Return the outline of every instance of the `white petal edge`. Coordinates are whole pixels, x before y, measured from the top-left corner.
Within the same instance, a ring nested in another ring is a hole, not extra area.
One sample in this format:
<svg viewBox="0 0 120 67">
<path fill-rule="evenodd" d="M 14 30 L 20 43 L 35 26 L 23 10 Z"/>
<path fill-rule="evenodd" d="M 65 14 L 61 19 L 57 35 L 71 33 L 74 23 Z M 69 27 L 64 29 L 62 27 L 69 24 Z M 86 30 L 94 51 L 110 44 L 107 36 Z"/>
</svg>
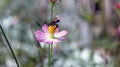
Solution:
<svg viewBox="0 0 120 67">
<path fill-rule="evenodd" d="M 61 37 L 65 36 L 68 32 L 64 30 L 65 31 L 58 32 L 60 33 L 56 33 L 55 32 L 54 37 Z"/>
</svg>

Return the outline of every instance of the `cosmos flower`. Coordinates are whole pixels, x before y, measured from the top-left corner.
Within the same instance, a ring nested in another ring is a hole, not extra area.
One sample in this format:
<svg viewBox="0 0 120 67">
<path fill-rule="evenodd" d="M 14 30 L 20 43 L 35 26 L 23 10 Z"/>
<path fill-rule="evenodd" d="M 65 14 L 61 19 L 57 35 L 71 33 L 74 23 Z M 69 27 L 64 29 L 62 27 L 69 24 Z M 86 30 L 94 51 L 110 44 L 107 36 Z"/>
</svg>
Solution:
<svg viewBox="0 0 120 67">
<path fill-rule="evenodd" d="M 59 33 L 59 28 L 58 28 L 54 25 L 48 25 L 50 26 L 46 25 L 43 25 L 42 28 L 42 30 L 36 30 L 35 33 L 35 37 L 38 42 L 42 42 L 50 44 L 53 43 L 57 43 L 62 41 L 65 40 L 65 37 L 64 37 L 67 33 L 67 31 L 63 30 L 65 31 L 60 31 Z"/>
<path fill-rule="evenodd" d="M 119 2 L 115 4 L 114 5 L 114 9 L 119 9 L 120 7 L 120 2 Z"/>
</svg>

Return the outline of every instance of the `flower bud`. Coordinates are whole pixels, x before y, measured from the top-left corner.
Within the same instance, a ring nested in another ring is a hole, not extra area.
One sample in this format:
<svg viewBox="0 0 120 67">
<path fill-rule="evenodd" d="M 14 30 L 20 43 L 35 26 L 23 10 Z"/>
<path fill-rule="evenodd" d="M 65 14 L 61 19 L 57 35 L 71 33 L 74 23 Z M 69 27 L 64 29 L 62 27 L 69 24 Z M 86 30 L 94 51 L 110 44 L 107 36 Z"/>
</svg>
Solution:
<svg viewBox="0 0 120 67">
<path fill-rule="evenodd" d="M 58 0 L 49 0 L 49 2 L 54 3 Z"/>
</svg>

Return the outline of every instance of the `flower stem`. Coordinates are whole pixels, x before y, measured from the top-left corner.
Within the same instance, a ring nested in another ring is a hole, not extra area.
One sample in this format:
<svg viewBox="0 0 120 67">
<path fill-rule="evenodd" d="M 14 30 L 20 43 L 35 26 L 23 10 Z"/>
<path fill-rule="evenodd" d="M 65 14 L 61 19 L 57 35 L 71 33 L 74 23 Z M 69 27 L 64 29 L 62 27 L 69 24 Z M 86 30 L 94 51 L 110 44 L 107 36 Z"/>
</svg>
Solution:
<svg viewBox="0 0 120 67">
<path fill-rule="evenodd" d="M 7 43 L 13 56 L 17 65 L 17 67 L 20 67 L 16 57 L 14 52 L 10 44 L 4 31 L 0 23 L 0 27 L 1 31 L 2 32 Z"/>
<path fill-rule="evenodd" d="M 53 46 L 52 45 L 53 43 L 49 45 L 49 50 L 48 63 L 48 67 L 50 67 L 52 56 L 52 52 Z M 51 13 L 50 18 L 50 22 L 52 22 L 53 13 L 54 3 L 51 3 Z"/>
<path fill-rule="evenodd" d="M 54 6 L 54 3 L 51 3 L 51 13 L 50 18 L 50 22 L 52 22 L 53 12 L 54 8 L 53 10 Z"/>
<path fill-rule="evenodd" d="M 51 44 L 51 48 L 50 53 L 51 53 L 51 57 L 52 59 L 52 54 L 53 48 L 53 44 Z"/>
<path fill-rule="evenodd" d="M 48 67 L 50 67 L 51 60 L 50 55 L 50 44 L 49 46 L 49 53 L 48 60 L 49 58 L 48 63 Z"/>
<path fill-rule="evenodd" d="M 49 58 L 48 67 L 50 67 L 52 59 L 52 54 L 53 44 L 50 44 L 49 47 Z"/>
</svg>

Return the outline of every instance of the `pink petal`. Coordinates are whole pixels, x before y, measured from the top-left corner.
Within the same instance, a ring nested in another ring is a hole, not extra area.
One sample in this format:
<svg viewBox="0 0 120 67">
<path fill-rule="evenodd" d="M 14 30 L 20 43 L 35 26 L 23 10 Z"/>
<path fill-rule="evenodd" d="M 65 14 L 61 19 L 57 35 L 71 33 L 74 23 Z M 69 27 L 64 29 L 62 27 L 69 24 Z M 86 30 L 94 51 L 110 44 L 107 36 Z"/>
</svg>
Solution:
<svg viewBox="0 0 120 67">
<path fill-rule="evenodd" d="M 33 33 L 35 33 L 35 36 L 45 37 L 49 35 L 49 33 L 45 33 L 39 30 L 37 30 Z"/>
<path fill-rule="evenodd" d="M 61 42 L 60 40 L 56 39 L 47 39 L 43 41 L 48 44 Z"/>
<path fill-rule="evenodd" d="M 56 39 L 52 39 L 53 43 L 56 42 L 54 43 L 61 42 L 60 40 Z"/>
<path fill-rule="evenodd" d="M 41 42 L 45 41 L 41 39 L 36 39 L 36 41 Z"/>
<path fill-rule="evenodd" d="M 47 25 L 43 25 L 42 27 L 42 31 L 46 33 L 49 32 L 47 30 L 48 26 Z"/>
<path fill-rule="evenodd" d="M 44 39 L 36 37 L 36 39 L 38 42 L 42 42 L 46 39 L 42 38 Z"/>
<path fill-rule="evenodd" d="M 40 42 L 41 42 L 46 39 L 46 36 L 49 35 L 39 30 L 37 30 L 33 33 L 35 33 L 35 39 Z"/>
<path fill-rule="evenodd" d="M 46 37 L 42 36 L 44 37 L 40 36 L 35 36 L 36 39 L 46 39 Z"/>
<path fill-rule="evenodd" d="M 68 39 L 65 37 L 59 37 L 61 38 L 57 38 L 57 39 L 62 41 Z"/>
<path fill-rule="evenodd" d="M 46 37 L 44 36 L 39 35 L 35 35 L 35 38 L 36 40 L 41 42 L 42 41 L 46 39 Z"/>
<path fill-rule="evenodd" d="M 54 37 L 60 37 L 64 36 L 69 32 L 65 31 L 62 31 L 58 33 L 55 33 Z"/>
<path fill-rule="evenodd" d="M 45 33 L 41 32 L 43 31 L 37 30 L 33 33 L 35 33 L 35 35 L 43 35 Z"/>
<path fill-rule="evenodd" d="M 47 39 L 43 41 L 46 43 L 51 44 L 53 42 Z"/>
<path fill-rule="evenodd" d="M 59 31 L 59 28 L 56 28 L 55 34 L 56 33 L 60 32 Z"/>
</svg>

